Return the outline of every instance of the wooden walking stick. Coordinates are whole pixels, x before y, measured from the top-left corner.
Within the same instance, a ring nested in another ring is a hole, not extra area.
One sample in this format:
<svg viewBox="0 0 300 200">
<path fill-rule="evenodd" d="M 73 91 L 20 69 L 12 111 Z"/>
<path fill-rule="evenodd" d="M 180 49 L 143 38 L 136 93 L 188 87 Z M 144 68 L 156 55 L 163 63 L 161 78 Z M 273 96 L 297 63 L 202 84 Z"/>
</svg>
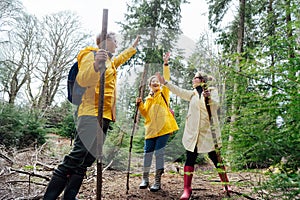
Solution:
<svg viewBox="0 0 300 200">
<path fill-rule="evenodd" d="M 105 78 L 105 72 L 106 70 L 105 61 L 104 61 L 100 63 L 100 75 L 99 88 L 98 109 L 98 114 L 97 118 L 100 126 L 100 132 L 97 133 L 97 148 L 99 152 L 99 155 L 97 155 L 97 200 L 101 200 L 102 186 L 102 150 L 104 141 L 103 124 L 103 112 L 104 98 Z M 108 15 L 108 9 L 103 9 L 102 27 L 101 38 L 101 49 L 106 49 L 106 37 L 107 33 Z"/>
<path fill-rule="evenodd" d="M 136 109 L 134 115 L 134 122 L 130 138 L 130 144 L 129 151 L 128 162 L 127 173 L 127 177 L 126 194 L 128 194 L 129 188 L 129 177 L 130 173 L 131 155 L 132 148 L 133 136 L 134 134 L 139 120 L 138 119 L 138 108 L 139 104 L 136 104 Z M 144 88 L 146 76 L 148 69 L 148 64 L 145 64 L 145 69 L 144 69 L 142 77 L 139 88 L 139 97 L 143 97 Z"/>
<path fill-rule="evenodd" d="M 216 153 L 218 162 L 219 164 L 223 164 L 222 158 L 220 154 L 220 150 L 218 145 L 218 141 L 216 135 L 213 122 L 211 110 L 209 102 L 209 97 L 205 97 L 205 103 L 206 107 L 209 117 L 210 124 L 212 136 L 214 143 Z M 222 172 L 218 174 L 223 178 L 220 179 L 225 180 L 228 182 L 228 179 L 226 174 Z M 228 189 L 228 185 L 226 183 L 224 186 L 228 197 L 230 197 L 230 194 Z M 203 90 L 206 91 L 208 90 L 206 83 L 203 87 Z M 222 169 L 225 171 L 225 168 L 224 165 Z"/>
</svg>

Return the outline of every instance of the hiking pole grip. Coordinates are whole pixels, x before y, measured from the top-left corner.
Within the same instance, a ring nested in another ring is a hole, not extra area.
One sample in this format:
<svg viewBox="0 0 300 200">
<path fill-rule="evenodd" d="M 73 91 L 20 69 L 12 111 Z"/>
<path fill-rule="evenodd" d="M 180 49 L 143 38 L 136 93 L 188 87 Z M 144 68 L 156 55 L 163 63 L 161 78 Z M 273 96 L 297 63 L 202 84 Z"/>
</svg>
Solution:
<svg viewBox="0 0 300 200">
<path fill-rule="evenodd" d="M 97 157 L 97 193 L 97 200 L 101 200 L 102 190 L 102 152 L 104 140 L 103 123 L 103 113 L 104 99 L 105 79 L 105 72 L 106 70 L 105 61 L 104 61 L 100 63 L 100 73 L 99 88 L 98 109 L 98 115 L 97 117 L 100 128 L 100 133 L 98 132 L 96 137 L 97 139 L 97 149 L 99 150 L 99 154 Z M 107 34 L 108 14 L 108 9 L 103 9 L 102 28 L 101 36 L 100 40 L 101 48 L 102 49 L 106 50 L 106 40 Z"/>
</svg>

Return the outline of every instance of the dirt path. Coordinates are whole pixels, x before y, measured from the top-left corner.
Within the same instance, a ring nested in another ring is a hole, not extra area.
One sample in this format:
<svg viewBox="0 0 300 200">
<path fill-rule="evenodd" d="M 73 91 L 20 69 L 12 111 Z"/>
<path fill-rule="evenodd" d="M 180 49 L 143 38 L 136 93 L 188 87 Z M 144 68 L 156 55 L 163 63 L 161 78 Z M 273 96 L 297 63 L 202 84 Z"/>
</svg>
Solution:
<svg viewBox="0 0 300 200">
<path fill-rule="evenodd" d="M 168 171 L 165 172 L 162 177 L 162 190 L 155 192 L 151 192 L 147 189 L 139 189 L 139 185 L 141 181 L 141 177 L 136 174 L 131 176 L 129 180 L 129 190 L 127 195 L 126 193 L 127 173 L 113 170 L 108 170 L 103 173 L 102 199 L 114 199 L 151 200 L 149 199 L 158 200 L 164 199 L 165 200 L 179 199 L 183 190 L 183 182 L 182 169 L 179 173 L 175 173 Z M 225 198 L 229 198 L 223 190 L 215 170 L 210 165 L 205 165 L 201 166 L 198 166 L 195 172 L 192 185 L 193 189 L 192 199 L 206 200 L 211 199 L 220 200 Z M 79 199 L 96 199 L 96 182 L 95 176 L 86 179 L 80 191 Z M 233 184 L 232 189 L 240 193 L 249 193 L 250 191 L 249 187 L 243 186 L 238 187 Z M 236 180 L 241 181 L 243 176 L 248 176 L 246 173 L 237 175 L 232 173 L 230 175 L 231 180 L 236 181 Z M 234 194 L 230 194 L 231 199 L 248 199 Z M 152 173 L 150 177 L 150 182 L 154 182 L 154 173 Z"/>
<path fill-rule="evenodd" d="M 42 147 L 37 148 L 30 148 L 20 151 L 13 151 L 7 152 L 1 148 L 0 167 L 0 200 L 5 199 L 42 199 L 45 189 L 53 170 L 62 159 L 65 153 L 69 151 L 70 147 L 70 140 L 57 137 L 54 134 L 47 143 Z M 165 172 L 162 177 L 162 190 L 155 192 L 151 192 L 147 189 L 141 190 L 139 186 L 141 179 L 141 172 L 137 169 L 132 169 L 129 181 L 129 190 L 127 195 L 126 182 L 127 184 L 127 170 L 120 171 L 108 168 L 104 170 L 102 180 L 102 199 L 117 200 L 129 199 L 134 200 L 164 200 L 179 199 L 183 190 L 183 175 L 182 166 L 178 163 L 166 163 L 165 167 Z M 228 198 L 221 185 L 216 170 L 209 164 L 196 166 L 192 184 L 193 190 L 192 199 L 199 199 L 204 200 L 208 199 L 215 200 L 219 200 Z M 255 194 L 251 194 L 252 185 L 258 182 L 261 178 L 259 174 L 248 173 L 244 172 L 235 173 L 229 172 L 228 175 L 232 184 L 232 189 L 236 192 L 246 194 L 254 198 Z M 78 195 L 78 200 L 92 200 L 96 199 L 96 180 L 97 176 L 96 163 L 88 169 L 87 177 L 85 179 Z M 248 199 L 235 194 L 231 194 L 231 199 Z M 150 173 L 150 182 L 153 183 L 154 179 L 154 173 Z"/>
</svg>

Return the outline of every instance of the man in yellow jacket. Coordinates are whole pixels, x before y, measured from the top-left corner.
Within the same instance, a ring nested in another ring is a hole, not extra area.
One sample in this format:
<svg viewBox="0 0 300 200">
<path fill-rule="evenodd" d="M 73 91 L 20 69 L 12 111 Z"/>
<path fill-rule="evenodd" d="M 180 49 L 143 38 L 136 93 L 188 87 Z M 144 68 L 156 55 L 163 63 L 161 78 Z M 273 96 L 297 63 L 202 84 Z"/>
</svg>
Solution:
<svg viewBox="0 0 300 200">
<path fill-rule="evenodd" d="M 98 152 L 96 136 L 100 133 L 105 138 L 110 122 L 116 120 L 116 111 L 115 113 L 116 104 L 117 68 L 123 64 L 136 53 L 136 47 L 139 41 L 140 37 L 138 36 L 133 43 L 133 45 L 125 50 L 115 57 L 112 56 L 117 46 L 115 33 L 107 33 L 106 42 L 106 50 L 98 49 L 102 46 L 100 41 L 101 35 L 98 35 L 96 41 L 98 48 L 89 46 L 82 50 L 80 52 L 77 57 L 79 71 L 76 78 L 79 85 L 86 88 L 85 92 L 83 95 L 81 103 L 78 108 L 77 134 L 74 141 L 74 146 L 71 152 L 67 155 L 65 157 L 62 163 L 54 170 L 53 175 L 48 185 L 46 192 L 44 196 L 44 200 L 56 200 L 60 193 L 64 190 L 63 200 L 74 200 L 79 190 L 86 172 L 87 168 L 91 166 L 96 159 Z M 105 61 L 106 68 L 105 77 L 104 102 L 103 109 L 103 121 L 102 130 L 97 119 L 98 113 L 98 108 L 100 80 L 100 71 L 99 66 L 102 61 Z"/>
</svg>

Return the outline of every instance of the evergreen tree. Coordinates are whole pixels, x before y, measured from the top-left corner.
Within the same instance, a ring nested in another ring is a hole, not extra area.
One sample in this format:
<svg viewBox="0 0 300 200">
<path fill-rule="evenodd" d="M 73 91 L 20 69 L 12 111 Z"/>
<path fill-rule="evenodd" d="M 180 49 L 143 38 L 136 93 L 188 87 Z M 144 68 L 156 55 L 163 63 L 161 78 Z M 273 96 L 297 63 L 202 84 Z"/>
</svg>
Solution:
<svg viewBox="0 0 300 200">
<path fill-rule="evenodd" d="M 158 71 L 162 73 L 162 66 L 163 62 L 162 55 L 167 51 L 173 52 L 176 41 L 181 32 L 179 25 L 181 20 L 180 5 L 188 2 L 185 0 L 174 0 L 170 1 L 154 0 L 148 1 L 150 0 L 132 0 L 128 5 L 127 12 L 125 15 L 125 22 L 120 24 L 122 28 L 123 44 L 124 46 L 128 46 L 129 42 L 137 35 L 141 35 L 141 41 L 139 45 L 139 50 L 137 54 L 134 58 L 130 60 L 128 64 L 134 67 L 134 65 L 138 63 L 144 65 L 143 72 L 144 76 L 137 75 L 137 80 L 133 86 L 135 93 L 119 94 L 127 96 L 124 98 L 131 98 L 127 95 L 138 97 L 137 90 L 138 92 L 141 81 L 143 88 L 141 95 L 143 97 L 147 94 L 149 90 L 147 86 L 147 78 Z M 172 76 L 175 71 L 177 71 L 176 66 L 172 64 L 170 68 Z M 130 107 L 134 109 L 135 99 L 131 103 Z M 141 77 L 146 77 L 142 81 Z M 139 133 L 144 134 L 141 130 Z"/>
<path fill-rule="evenodd" d="M 231 149 L 230 154 L 233 167 L 244 168 L 262 168 L 271 166 L 279 168 L 280 174 L 271 176 L 270 181 L 266 182 L 262 189 L 270 190 L 268 198 L 274 198 L 281 191 L 280 198 L 294 197 L 299 194 L 294 189 L 299 181 L 297 173 L 299 166 L 299 145 L 295 145 L 299 139 L 299 106 L 299 63 L 300 59 L 299 52 L 299 36 L 295 33 L 299 28 L 299 6 L 297 0 L 283 1 L 261 1 L 254 0 L 245 2 L 245 15 L 243 47 L 239 48 L 238 35 L 238 20 L 234 20 L 227 29 L 222 29 L 218 41 L 223 47 L 222 70 L 226 80 L 227 107 L 236 109 L 228 110 L 227 116 L 231 118 L 231 123 L 227 123 L 223 131 L 224 135 L 232 135 L 234 139 L 230 144 Z M 218 17 L 212 22 L 215 26 L 220 22 L 224 13 L 215 11 L 219 7 L 210 7 L 210 11 Z M 229 1 L 214 1 L 222 10 L 226 10 Z M 236 19 L 240 19 L 241 15 L 237 15 Z M 213 27 L 216 32 L 220 30 Z M 217 3 L 223 2 L 223 6 Z M 234 49 L 242 49 L 240 52 Z"/>
</svg>

